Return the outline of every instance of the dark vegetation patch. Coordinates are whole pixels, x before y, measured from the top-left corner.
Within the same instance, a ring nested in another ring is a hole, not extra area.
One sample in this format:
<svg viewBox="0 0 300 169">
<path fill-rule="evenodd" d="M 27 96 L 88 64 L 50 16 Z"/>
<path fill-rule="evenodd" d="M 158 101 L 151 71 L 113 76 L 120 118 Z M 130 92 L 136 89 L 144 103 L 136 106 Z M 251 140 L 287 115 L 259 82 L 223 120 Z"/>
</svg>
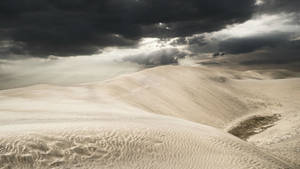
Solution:
<svg viewBox="0 0 300 169">
<path fill-rule="evenodd" d="M 244 140 L 246 140 L 251 136 L 257 134 L 258 134 L 275 125 L 275 122 L 279 120 L 281 116 L 279 114 L 275 114 L 271 116 L 256 116 L 246 120 L 242 122 L 237 126 L 228 131 L 231 134 L 240 138 Z"/>
</svg>

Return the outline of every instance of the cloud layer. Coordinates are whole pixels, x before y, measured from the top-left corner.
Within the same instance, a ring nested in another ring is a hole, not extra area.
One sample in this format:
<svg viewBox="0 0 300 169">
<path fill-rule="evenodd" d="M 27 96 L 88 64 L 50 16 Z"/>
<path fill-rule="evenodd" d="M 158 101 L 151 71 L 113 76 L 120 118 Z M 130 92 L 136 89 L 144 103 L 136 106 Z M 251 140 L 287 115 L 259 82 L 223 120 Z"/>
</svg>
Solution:
<svg viewBox="0 0 300 169">
<path fill-rule="evenodd" d="M 152 66 L 177 63 L 178 59 L 187 56 L 208 56 L 217 57 L 227 55 L 246 55 L 250 60 L 253 55 L 264 63 L 282 63 L 300 60 L 299 44 L 300 36 L 300 30 L 299 15 L 300 5 L 298 0 L 262 0 L 258 1 L 252 0 L 230 0 L 226 1 L 214 0 L 175 0 L 171 2 L 166 0 L 41 0 L 0 0 L 0 59 L 42 57 L 47 58 L 52 55 L 57 56 L 74 56 L 98 54 L 99 58 L 105 55 L 106 47 L 116 47 L 120 48 L 127 47 L 140 50 L 140 52 L 122 52 L 122 61 L 134 62 L 143 65 Z M 154 37 L 173 45 L 174 46 L 156 46 L 149 50 L 142 47 L 141 41 L 148 37 Z M 186 49 L 176 47 L 184 45 Z"/>
<path fill-rule="evenodd" d="M 0 50 L 0 55 L 7 57 L 10 55 L 26 55 L 44 57 L 51 55 L 64 56 L 91 54 L 99 52 L 99 49 L 109 46 L 134 46 L 141 38 L 148 37 L 156 37 L 160 38 L 188 36 L 197 33 L 202 33 L 220 30 L 229 24 L 241 22 L 248 20 L 253 15 L 255 0 L 229 0 L 225 1 L 215 0 L 174 0 L 172 1 L 164 0 L 64 0 L 0 0 L 0 42 L 6 45 L 1 45 Z"/>
</svg>

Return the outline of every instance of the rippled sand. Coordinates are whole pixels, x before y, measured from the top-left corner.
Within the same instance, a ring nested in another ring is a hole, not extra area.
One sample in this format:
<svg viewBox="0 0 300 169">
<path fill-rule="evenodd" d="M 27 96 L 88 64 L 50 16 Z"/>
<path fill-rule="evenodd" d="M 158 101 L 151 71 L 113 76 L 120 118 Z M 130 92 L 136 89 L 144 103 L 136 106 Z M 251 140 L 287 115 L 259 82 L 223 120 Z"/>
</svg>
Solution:
<svg viewBox="0 0 300 169">
<path fill-rule="evenodd" d="M 40 85 L 24 88 L 0 91 L 0 168 L 96 168 L 129 169 L 194 169 L 205 168 L 209 169 L 274 168 L 299 168 L 300 164 L 298 159 L 300 143 L 300 116 L 299 111 L 300 79 L 277 79 L 251 71 L 240 72 L 240 71 L 184 66 L 164 66 L 124 76 L 103 82 L 64 87 L 45 85 Z M 279 113 L 280 118 L 277 122 L 263 131 L 258 132 L 244 141 L 226 132 L 253 116 L 268 116 Z"/>
</svg>

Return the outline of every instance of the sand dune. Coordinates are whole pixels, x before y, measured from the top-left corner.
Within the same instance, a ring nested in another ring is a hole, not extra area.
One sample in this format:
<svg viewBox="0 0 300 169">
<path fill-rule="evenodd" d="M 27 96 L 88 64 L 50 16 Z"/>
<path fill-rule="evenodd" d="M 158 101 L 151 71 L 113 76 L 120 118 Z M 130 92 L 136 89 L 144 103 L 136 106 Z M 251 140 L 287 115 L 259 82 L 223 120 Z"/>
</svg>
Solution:
<svg viewBox="0 0 300 169">
<path fill-rule="evenodd" d="M 245 168 L 299 168 L 300 164 L 299 158 L 300 136 L 300 101 L 300 78 L 280 79 L 273 79 L 256 71 L 243 71 L 197 66 L 163 66 L 123 76 L 102 82 L 65 87 L 45 85 L 40 85 L 24 88 L 5 90 L 0 91 L 0 168 L 117 168 L 124 169 L 128 168 L 175 169 L 218 168 L 222 169 Z M 268 116 L 280 114 L 280 118 L 271 126 L 251 136 L 244 141 L 226 132 L 241 124 L 241 122 L 254 116 Z"/>
</svg>

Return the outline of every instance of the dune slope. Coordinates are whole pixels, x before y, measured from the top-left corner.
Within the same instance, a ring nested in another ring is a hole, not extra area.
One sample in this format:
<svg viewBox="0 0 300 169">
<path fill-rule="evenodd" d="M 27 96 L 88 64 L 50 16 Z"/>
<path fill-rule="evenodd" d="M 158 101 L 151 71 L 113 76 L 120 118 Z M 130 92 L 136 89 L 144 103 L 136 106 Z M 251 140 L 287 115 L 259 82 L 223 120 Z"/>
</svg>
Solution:
<svg viewBox="0 0 300 169">
<path fill-rule="evenodd" d="M 232 70 L 214 69 L 203 67 L 175 66 L 164 66 L 143 71 L 102 82 L 65 87 L 46 85 L 40 85 L 24 88 L 6 90 L 0 91 L 0 168 L 136 168 L 172 168 L 185 169 L 200 168 L 295 168 L 299 166 L 297 159 L 299 153 L 284 143 L 292 140 L 294 148 L 299 145 L 297 128 L 300 124 L 297 120 L 299 116 L 299 90 L 295 92 L 300 85 L 300 79 L 281 79 L 273 80 L 253 71 L 241 72 Z M 281 118 L 275 125 L 260 133 L 249 138 L 248 143 L 226 132 L 241 121 L 255 115 L 266 116 L 279 113 Z M 283 148 L 288 151 L 281 154 Z"/>
</svg>

